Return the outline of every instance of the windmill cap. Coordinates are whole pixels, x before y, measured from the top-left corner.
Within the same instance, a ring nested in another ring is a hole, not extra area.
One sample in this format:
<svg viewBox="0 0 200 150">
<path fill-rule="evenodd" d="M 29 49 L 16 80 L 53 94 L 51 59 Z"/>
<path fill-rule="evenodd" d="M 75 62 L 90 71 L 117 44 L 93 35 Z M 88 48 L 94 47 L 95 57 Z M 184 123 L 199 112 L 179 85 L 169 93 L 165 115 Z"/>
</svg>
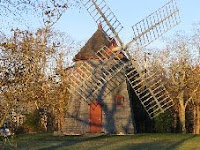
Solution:
<svg viewBox="0 0 200 150">
<path fill-rule="evenodd" d="M 99 24 L 98 27 L 97 31 L 92 35 L 92 36 L 80 50 L 75 56 L 73 60 L 76 61 L 81 60 L 94 59 L 96 58 L 96 54 L 98 50 L 99 51 L 103 46 L 105 46 L 109 47 L 110 46 L 110 42 L 107 37 L 107 36 L 103 30 L 101 24 Z"/>
</svg>

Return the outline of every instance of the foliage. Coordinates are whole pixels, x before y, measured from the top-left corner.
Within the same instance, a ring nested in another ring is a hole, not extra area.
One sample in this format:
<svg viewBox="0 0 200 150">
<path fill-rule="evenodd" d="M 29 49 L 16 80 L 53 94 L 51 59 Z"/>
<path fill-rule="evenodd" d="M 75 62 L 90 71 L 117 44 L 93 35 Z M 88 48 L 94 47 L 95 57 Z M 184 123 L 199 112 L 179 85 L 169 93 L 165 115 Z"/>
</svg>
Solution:
<svg viewBox="0 0 200 150">
<path fill-rule="evenodd" d="M 47 41 L 46 34 L 47 31 L 39 30 L 35 34 L 25 31 L 15 30 L 17 31 L 13 31 L 13 37 L 9 39 L 4 38 L 4 43 L 0 44 L 2 59 L 0 60 L 2 65 L 1 64 L 0 85 L 0 89 L 3 102 L 10 108 L 15 108 L 16 105 L 21 106 L 17 109 L 23 110 L 25 105 L 29 104 L 30 101 L 34 101 L 37 102 L 37 100 L 42 98 L 45 96 L 42 92 L 42 87 L 46 80 L 45 73 L 45 67 L 47 56 L 52 53 L 54 48 L 50 46 L 45 45 L 46 41 Z M 19 110 L 14 110 L 17 111 Z"/>
<path fill-rule="evenodd" d="M 67 87 L 68 85 L 66 80 L 67 76 L 65 73 L 65 68 L 69 64 L 67 59 L 64 66 L 64 60 L 60 58 L 60 56 L 65 57 L 69 55 L 71 51 L 71 41 L 66 37 L 62 34 L 56 33 L 48 29 L 38 29 L 36 33 L 27 31 L 22 31 L 18 29 L 13 31 L 13 35 L 10 39 L 5 37 L 0 45 L 1 57 L 0 61 L 1 65 L 0 82 L 0 93 L 1 99 L 0 104 L 1 108 L 0 113 L 1 122 L 3 122 L 5 117 L 10 111 L 11 107 L 16 112 L 20 113 L 25 112 L 32 112 L 35 108 L 39 109 L 40 107 L 45 108 L 50 112 L 52 112 L 56 118 L 53 119 L 58 119 L 59 113 L 64 111 L 63 109 L 66 105 L 66 101 L 68 98 L 68 94 Z M 65 51 L 65 55 L 58 54 L 63 51 Z M 50 64 L 48 61 L 55 62 L 55 65 Z"/>
<path fill-rule="evenodd" d="M 1 18 L 0 33 L 0 100 L 0 107 L 2 108 L 0 111 L 0 127 L 4 122 L 7 115 L 12 110 L 19 114 L 23 112 L 33 112 L 33 110 L 42 107 L 53 113 L 53 115 L 47 114 L 48 118 L 52 123 L 48 123 L 51 129 L 53 129 L 52 124 L 56 120 L 62 120 L 58 118 L 63 117 L 68 96 L 66 78 L 64 70 L 69 64 L 69 60 L 66 60 L 69 54 L 72 55 L 72 50 L 76 44 L 68 37 L 59 31 L 54 31 L 53 27 L 65 12 L 67 10 L 78 6 L 80 1 L 76 0 L 69 1 L 61 0 L 5 0 L 1 0 L 0 13 Z M 35 31 L 30 31 L 33 24 L 35 29 L 38 29 Z M 65 59 L 60 61 L 60 54 Z M 34 118 L 30 113 L 29 119 Z M 41 22 L 39 27 L 36 22 Z M 21 130 L 21 126 L 15 130 Z M 58 65 L 58 60 L 60 64 Z"/>
<path fill-rule="evenodd" d="M 27 132 L 24 127 L 25 126 L 17 126 L 19 127 L 15 127 L 13 131 L 14 133 L 14 134 L 18 135 L 19 134 L 25 134 Z"/>
<path fill-rule="evenodd" d="M 156 117 L 154 121 L 155 121 L 155 131 L 159 133 L 164 133 L 171 132 L 172 125 L 173 121 L 173 119 L 169 112 L 165 112 L 161 114 L 157 117 Z"/>
<path fill-rule="evenodd" d="M 14 132 L 16 133 L 14 134 L 20 134 L 28 132 L 28 133 L 31 132 L 50 131 L 54 131 L 54 119 L 55 119 L 53 115 L 45 110 L 41 108 L 37 109 L 34 110 L 36 111 L 30 112 L 31 113 L 25 115 L 26 118 L 24 123 L 20 126 L 16 128 Z M 47 120 L 46 128 L 44 127 L 43 120 L 44 115 L 46 115 L 47 118 L 46 122 Z"/>
<path fill-rule="evenodd" d="M 193 109 L 190 118 L 193 118 L 194 124 L 195 133 L 200 133 L 200 123 L 199 98 L 198 94 L 200 90 L 200 58 L 200 42 L 199 33 L 200 25 L 196 26 L 195 25 L 195 29 L 193 33 L 187 36 L 182 30 L 175 35 L 169 38 L 166 45 L 162 48 L 152 49 L 150 53 L 147 52 L 147 50 L 133 52 L 138 60 L 141 69 L 148 69 L 152 73 L 158 72 L 157 73 L 164 84 L 167 90 L 175 105 L 173 107 L 174 110 L 173 114 L 176 118 L 173 124 L 179 128 L 181 132 L 186 132 L 186 126 L 185 126 L 188 116 L 185 115 L 187 110 L 186 109 L 188 105 L 192 105 Z"/>
<path fill-rule="evenodd" d="M 36 132 L 41 130 L 40 123 L 40 111 L 36 109 L 34 112 L 24 115 L 26 116 L 26 119 L 24 123 L 23 122 L 23 126 L 27 132 Z"/>
</svg>

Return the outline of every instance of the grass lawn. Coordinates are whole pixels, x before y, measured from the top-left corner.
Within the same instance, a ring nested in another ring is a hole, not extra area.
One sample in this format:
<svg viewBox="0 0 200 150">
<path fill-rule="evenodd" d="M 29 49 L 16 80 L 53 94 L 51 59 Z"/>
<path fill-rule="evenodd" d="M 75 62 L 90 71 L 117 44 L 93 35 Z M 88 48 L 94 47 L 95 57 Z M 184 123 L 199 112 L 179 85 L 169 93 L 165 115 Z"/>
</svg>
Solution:
<svg viewBox="0 0 200 150">
<path fill-rule="evenodd" d="M 10 138 L 11 143 L 7 142 L 3 142 L 1 138 L 0 143 L 0 149 L 39 149 L 43 150 L 64 149 L 70 149 L 74 150 L 81 149 L 81 150 L 88 149 L 103 149 L 101 150 L 110 149 L 127 149 L 134 150 L 132 149 L 143 150 L 159 150 L 170 149 L 191 150 L 189 149 L 196 150 L 200 150 L 200 135 L 185 134 L 141 134 L 121 136 L 109 135 L 111 136 L 105 135 L 93 136 L 89 135 L 81 136 L 64 136 L 60 137 L 49 134 L 32 134 L 30 135 L 19 135 L 11 139 Z"/>
</svg>

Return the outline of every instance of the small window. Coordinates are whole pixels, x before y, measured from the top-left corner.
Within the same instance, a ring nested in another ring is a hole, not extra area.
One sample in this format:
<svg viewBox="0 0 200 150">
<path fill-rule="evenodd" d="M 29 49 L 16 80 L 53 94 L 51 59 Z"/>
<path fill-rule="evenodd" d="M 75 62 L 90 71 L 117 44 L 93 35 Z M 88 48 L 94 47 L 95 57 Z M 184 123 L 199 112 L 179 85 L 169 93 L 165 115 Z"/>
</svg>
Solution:
<svg viewBox="0 0 200 150">
<path fill-rule="evenodd" d="M 124 104 L 124 96 L 120 95 L 118 95 L 117 94 L 116 99 L 115 101 L 117 106 L 123 106 Z"/>
</svg>

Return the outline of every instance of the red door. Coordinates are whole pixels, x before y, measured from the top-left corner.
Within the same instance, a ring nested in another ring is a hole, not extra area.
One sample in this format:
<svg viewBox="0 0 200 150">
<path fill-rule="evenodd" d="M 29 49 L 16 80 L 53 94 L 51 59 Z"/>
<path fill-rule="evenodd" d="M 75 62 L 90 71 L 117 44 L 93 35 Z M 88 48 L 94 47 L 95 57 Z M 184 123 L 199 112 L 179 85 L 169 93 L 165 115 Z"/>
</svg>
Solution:
<svg viewBox="0 0 200 150">
<path fill-rule="evenodd" d="M 102 130 L 102 126 L 101 128 L 102 124 L 102 109 L 101 105 L 96 102 L 90 105 L 90 132 L 95 133 L 100 133 Z"/>
</svg>

